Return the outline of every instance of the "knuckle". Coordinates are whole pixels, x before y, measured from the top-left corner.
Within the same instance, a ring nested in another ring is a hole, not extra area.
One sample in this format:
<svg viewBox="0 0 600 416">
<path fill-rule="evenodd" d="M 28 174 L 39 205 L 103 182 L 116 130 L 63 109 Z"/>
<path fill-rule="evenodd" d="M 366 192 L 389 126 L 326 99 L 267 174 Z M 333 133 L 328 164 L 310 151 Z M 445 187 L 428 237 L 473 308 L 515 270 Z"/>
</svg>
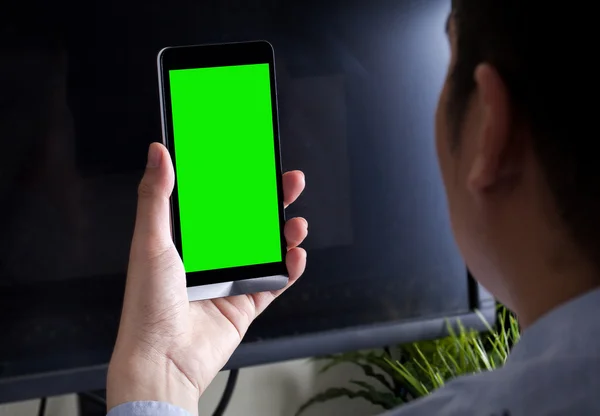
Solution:
<svg viewBox="0 0 600 416">
<path fill-rule="evenodd" d="M 142 198 L 151 197 L 155 196 L 156 194 L 156 190 L 152 183 L 150 183 L 145 177 L 140 183 L 138 187 L 138 196 Z"/>
</svg>

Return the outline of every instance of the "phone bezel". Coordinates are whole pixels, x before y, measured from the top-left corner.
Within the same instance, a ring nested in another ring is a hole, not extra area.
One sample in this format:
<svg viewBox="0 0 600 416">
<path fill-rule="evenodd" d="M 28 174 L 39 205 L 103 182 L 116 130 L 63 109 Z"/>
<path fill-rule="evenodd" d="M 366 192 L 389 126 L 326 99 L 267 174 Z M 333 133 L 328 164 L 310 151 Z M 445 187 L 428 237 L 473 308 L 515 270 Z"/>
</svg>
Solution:
<svg viewBox="0 0 600 416">
<path fill-rule="evenodd" d="M 195 298 L 209 298 L 268 290 L 275 290 L 287 285 L 288 275 L 285 259 L 287 246 L 284 235 L 285 215 L 281 160 L 274 52 L 272 45 L 266 41 L 246 42 L 168 47 L 159 52 L 157 58 L 163 141 L 169 152 L 176 169 L 177 163 L 175 152 L 176 143 L 174 139 L 169 82 L 169 70 L 252 64 L 268 64 L 270 73 L 272 115 L 279 210 L 281 250 L 281 262 L 186 273 L 187 286 L 205 290 L 195 291 Z M 184 261 L 180 229 L 180 219 L 177 186 L 177 178 L 175 178 L 175 184 L 170 201 L 171 207 L 171 219 L 173 240 L 178 251 Z M 232 249 L 243 249 L 243 245 L 232 241 Z M 247 244 L 252 244 L 252 237 L 248 236 Z"/>
</svg>

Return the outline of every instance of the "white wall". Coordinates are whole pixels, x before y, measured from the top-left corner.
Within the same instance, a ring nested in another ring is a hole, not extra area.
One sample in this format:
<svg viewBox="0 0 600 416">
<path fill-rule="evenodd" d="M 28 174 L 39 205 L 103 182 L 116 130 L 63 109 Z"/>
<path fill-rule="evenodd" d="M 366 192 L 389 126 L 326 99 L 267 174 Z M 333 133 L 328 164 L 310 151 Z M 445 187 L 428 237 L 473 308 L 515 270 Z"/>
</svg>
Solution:
<svg viewBox="0 0 600 416">
<path fill-rule="evenodd" d="M 67 395 L 63 396 L 54 397 L 48 400 L 46 410 L 46 416 L 77 416 L 77 403 L 75 395 Z M 38 414 L 39 400 L 30 400 L 30 401 L 15 403 L 4 405 L 0 405 L 0 416 L 34 416 Z"/>
<path fill-rule="evenodd" d="M 319 392 L 329 387 L 345 387 L 350 379 L 361 379 L 361 373 L 351 366 L 341 367 L 329 374 L 317 375 L 319 365 L 311 360 L 301 360 L 244 369 L 240 371 L 237 385 L 228 409 L 226 416 L 293 416 L 301 404 L 315 393 Z M 373 406 L 361 399 L 341 399 L 324 405 L 318 405 L 304 413 L 304 416 L 338 415 L 353 416 L 371 416 L 381 412 L 380 408 Z M 210 416 L 221 397 L 228 373 L 220 373 L 199 401 L 199 416 Z M 73 395 L 51 398 L 48 402 L 46 416 L 76 416 L 76 401 Z M 0 416 L 27 416 L 36 415 L 38 400 L 0 406 Z"/>
</svg>

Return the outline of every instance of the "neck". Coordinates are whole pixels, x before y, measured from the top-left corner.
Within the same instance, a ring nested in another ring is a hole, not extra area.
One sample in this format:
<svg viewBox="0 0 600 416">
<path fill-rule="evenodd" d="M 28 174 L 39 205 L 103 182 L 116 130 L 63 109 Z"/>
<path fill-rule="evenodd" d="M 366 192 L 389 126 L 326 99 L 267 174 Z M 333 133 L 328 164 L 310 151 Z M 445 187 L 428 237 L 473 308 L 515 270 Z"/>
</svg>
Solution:
<svg viewBox="0 0 600 416">
<path fill-rule="evenodd" d="M 494 235 L 498 250 L 502 255 L 497 258 L 498 271 L 501 275 L 499 280 L 503 282 L 506 305 L 515 312 L 523 329 L 529 327 L 544 315 L 564 304 L 600 286 L 600 273 L 597 263 L 591 262 L 577 244 L 573 242 L 572 237 L 563 225 L 561 216 L 553 209 L 554 199 L 547 186 L 540 167 L 533 163 L 523 177 L 520 189 L 512 194 L 512 199 L 499 216 L 501 222 Z"/>
<path fill-rule="evenodd" d="M 510 291 L 511 293 L 512 308 L 518 317 L 521 327 L 525 329 L 533 324 L 540 318 L 554 309 L 586 293 L 600 287 L 600 280 L 596 271 L 586 267 L 578 267 L 572 264 L 569 268 L 559 267 L 551 271 L 553 263 L 548 263 L 548 268 L 537 273 L 530 271 L 525 275 L 518 276 Z"/>
</svg>

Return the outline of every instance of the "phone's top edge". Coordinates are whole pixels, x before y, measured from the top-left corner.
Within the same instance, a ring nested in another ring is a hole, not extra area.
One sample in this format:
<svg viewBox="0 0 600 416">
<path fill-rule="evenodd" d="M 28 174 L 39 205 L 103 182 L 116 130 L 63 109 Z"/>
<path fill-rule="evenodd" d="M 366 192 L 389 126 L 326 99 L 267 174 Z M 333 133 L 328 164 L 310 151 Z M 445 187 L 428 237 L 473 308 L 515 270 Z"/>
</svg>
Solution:
<svg viewBox="0 0 600 416">
<path fill-rule="evenodd" d="M 197 44 L 181 45 L 173 46 L 168 46 L 164 47 L 159 51 L 158 55 L 161 56 L 166 50 L 173 49 L 187 48 L 196 47 L 223 46 L 230 45 L 249 44 L 253 44 L 262 43 L 266 44 L 272 49 L 274 49 L 273 44 L 269 41 L 265 39 L 257 39 L 255 40 L 246 41 L 224 42 L 211 43 Z"/>
</svg>

